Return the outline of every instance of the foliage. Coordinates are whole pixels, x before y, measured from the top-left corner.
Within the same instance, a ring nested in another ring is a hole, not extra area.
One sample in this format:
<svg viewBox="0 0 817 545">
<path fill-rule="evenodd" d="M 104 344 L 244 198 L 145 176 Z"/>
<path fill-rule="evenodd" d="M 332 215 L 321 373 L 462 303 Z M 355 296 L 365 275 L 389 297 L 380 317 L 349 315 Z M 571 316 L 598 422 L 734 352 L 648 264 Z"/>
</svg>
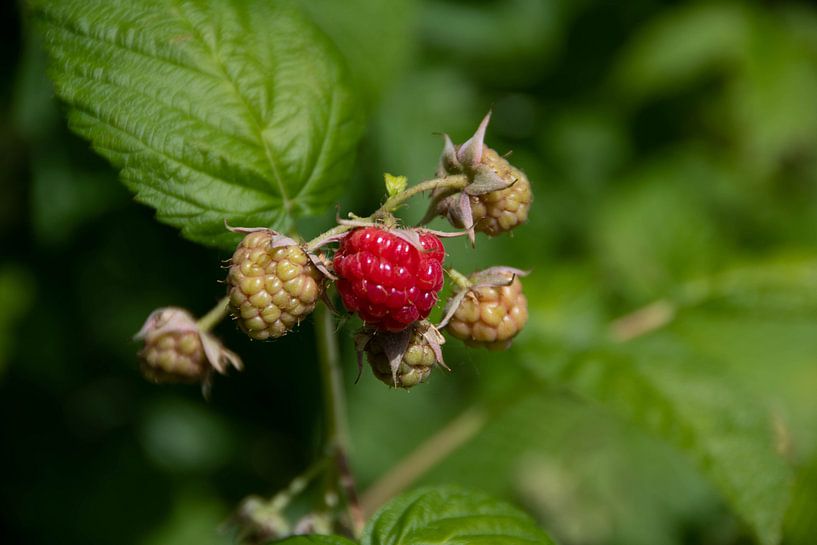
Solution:
<svg viewBox="0 0 817 545">
<path fill-rule="evenodd" d="M 0 437 L 11 472 L 0 494 L 4 529 L 30 543 L 176 543 L 228 541 L 214 530 L 247 491 L 274 492 L 314 458 L 320 395 L 310 333 L 268 346 L 248 345 L 228 326 L 218 334 L 245 354 L 247 374 L 216 382 L 209 405 L 192 389 L 157 390 L 138 383 L 129 339 L 150 310 L 171 300 L 203 312 L 217 299 L 217 250 L 196 247 L 174 233 L 216 248 L 231 248 L 236 241 L 223 222 L 316 234 L 339 198 L 351 210 L 370 210 L 385 198 L 383 171 L 406 175 L 410 185 L 434 174 L 443 130 L 459 143 L 489 107 L 494 107 L 489 139 L 530 177 L 535 197 L 528 225 L 509 238 L 478 238 L 479 261 L 509 261 L 534 271 L 525 281 L 532 319 L 507 355 L 454 350 L 446 358 L 454 370 L 407 394 L 387 390 L 365 374 L 356 385 L 350 328 L 342 334 L 354 448 L 351 462 L 363 485 L 372 485 L 421 443 L 463 414 L 476 415 L 460 440 L 417 479 L 418 487 L 391 501 L 370 519 L 362 543 L 449 542 L 464 534 L 488 531 L 491 543 L 550 542 L 537 525 L 564 545 L 811 543 L 815 502 L 817 285 L 817 108 L 817 10 L 801 4 L 565 2 L 546 0 L 463 2 L 455 0 L 354 1 L 351 9 L 326 1 L 123 1 L 34 0 L 2 53 L 17 63 L 0 95 L 0 235 L 5 252 L 0 260 Z M 72 129 L 115 167 L 100 160 L 66 130 L 52 100 L 41 51 Z M 476 261 L 463 242 L 448 241 L 449 261 L 468 271 Z M 158 225 L 115 183 L 115 174 L 170 227 Z M 345 538 L 315 535 L 288 538 L 291 545 L 352 543 Z M 303 515 L 321 495 L 312 489 L 290 509 Z M 400 190 L 401 177 L 387 177 L 388 193 Z M 409 205 L 402 217 L 415 220 L 423 211 Z M 534 518 L 477 490 L 520 505 Z M 496 525 L 487 512 L 516 526 Z"/>
<path fill-rule="evenodd" d="M 363 545 L 395 545 L 419 543 L 435 544 L 440 543 L 461 544 L 494 543 L 499 545 L 525 543 L 552 544 L 550 540 L 528 515 L 509 505 L 479 493 L 454 487 L 419 488 L 394 499 L 374 515 L 364 533 L 362 541 Z"/>
<path fill-rule="evenodd" d="M 208 2 L 188 3 L 158 1 L 143 3 L 34 2 L 34 15 L 52 60 L 51 71 L 58 95 L 70 105 L 69 122 L 73 130 L 91 140 L 95 148 L 121 170 L 122 180 L 136 193 L 138 199 L 156 208 L 160 219 L 178 227 L 192 240 L 229 246 L 233 239 L 223 228 L 225 219 L 237 225 L 267 225 L 285 231 L 299 215 L 316 213 L 334 201 L 351 166 L 360 129 L 356 103 L 333 45 L 298 12 L 284 4 Z"/>
</svg>

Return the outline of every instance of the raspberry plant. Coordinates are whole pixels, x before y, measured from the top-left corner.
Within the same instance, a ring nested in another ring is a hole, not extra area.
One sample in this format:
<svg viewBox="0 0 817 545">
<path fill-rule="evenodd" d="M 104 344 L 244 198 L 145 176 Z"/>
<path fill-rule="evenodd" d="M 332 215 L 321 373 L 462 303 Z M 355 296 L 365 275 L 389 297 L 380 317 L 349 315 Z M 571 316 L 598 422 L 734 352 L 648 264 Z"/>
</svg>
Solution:
<svg viewBox="0 0 817 545">
<path fill-rule="evenodd" d="M 180 309 L 159 309 L 151 315 L 137 336 L 146 343 L 140 354 L 144 377 L 157 382 L 199 380 L 207 394 L 213 370 L 224 374 L 226 361 L 241 369 L 240 359 L 213 339 L 208 330 L 229 313 L 251 340 L 273 340 L 290 332 L 313 312 L 321 296 L 328 308 L 334 308 L 325 286 L 333 283 L 346 310 L 360 317 L 364 325 L 355 336 L 359 361 L 364 353 L 376 378 L 394 388 L 409 389 L 426 381 L 435 365 L 448 369 L 442 355 L 443 334 L 427 319 L 437 303 L 444 283 L 445 244 L 439 239 L 468 234 L 473 244 L 477 220 L 502 221 L 502 229 L 490 228 L 486 232 L 494 236 L 519 224 L 526 218 L 531 188 L 525 175 L 498 157 L 482 163 L 484 141 L 490 113 L 469 141 L 455 149 L 446 135 L 445 148 L 438 171 L 442 176 L 408 187 L 404 181 L 386 174 L 387 201 L 367 218 L 355 215 L 304 243 L 266 227 L 224 227 L 243 236 L 230 260 L 227 277 L 228 294 L 206 318 L 196 323 L 188 312 Z M 482 346 L 497 350 L 507 349 L 527 320 L 527 309 L 519 278 L 527 273 L 508 267 L 495 267 L 473 274 L 469 280 L 453 268 L 447 271 L 459 287 L 439 327 L 447 326 L 455 336 L 473 346 Z M 297 484 L 267 502 L 251 497 L 239 509 L 236 521 L 241 538 L 248 542 L 261 542 L 294 534 L 340 531 L 359 538 L 365 526 L 353 477 L 349 472 L 345 440 L 338 436 L 339 422 L 327 441 L 328 457 L 337 467 L 336 479 L 343 489 L 347 512 L 338 511 L 332 501 L 291 526 L 283 511 L 303 485 Z M 496 217 L 474 219 L 466 214 L 451 222 L 467 229 L 463 232 L 437 232 L 421 226 L 408 228 L 392 213 L 408 200 L 426 194 L 430 198 L 429 211 L 449 215 L 439 204 L 447 199 L 469 198 L 473 187 L 479 200 L 495 203 Z M 331 420 L 343 419 L 338 386 L 337 355 L 328 352 L 334 340 L 327 342 L 323 358 Z M 451 153 L 472 159 L 475 165 L 456 173 L 447 173 L 444 167 Z M 520 202 L 511 190 L 518 183 L 524 184 L 524 208 L 513 222 L 504 220 L 510 207 L 520 208 Z M 332 336 L 332 316 L 324 308 L 321 322 L 324 336 Z M 548 538 L 537 529 L 537 542 L 548 543 Z M 507 538 L 521 530 L 509 526 Z M 315 473 L 300 479 L 311 480 Z"/>
<path fill-rule="evenodd" d="M 486 145 L 490 116 L 486 116 L 471 137 L 458 146 L 446 134 L 434 177 L 408 186 L 404 178 L 387 175 L 384 204 L 365 217 L 350 213 L 324 233 L 298 231 L 302 219 L 326 216 L 350 182 L 366 115 L 358 73 L 349 73 L 348 41 L 343 54 L 312 18 L 320 9 L 298 3 L 226 0 L 171 1 L 33 0 L 32 11 L 50 58 L 56 93 L 66 105 L 69 125 L 119 170 L 123 182 L 165 222 L 191 240 L 230 252 L 224 299 L 198 321 L 188 310 L 168 306 L 154 311 L 138 333 L 140 366 L 146 378 L 155 382 L 199 382 L 206 393 L 230 371 L 242 369 L 241 346 L 224 347 L 211 330 L 229 315 L 251 340 L 267 341 L 274 355 L 274 339 L 297 332 L 303 322 L 315 323 L 327 427 L 320 455 L 288 487 L 269 498 L 249 497 L 237 508 L 232 528 L 247 543 L 282 539 L 289 543 L 360 544 L 470 542 L 475 535 L 490 543 L 551 543 L 546 534 L 526 515 L 506 503 L 457 487 L 419 488 L 392 499 L 438 461 L 408 457 L 361 496 L 349 466 L 350 449 L 338 342 L 339 316 L 359 318 L 354 335 L 360 366 L 366 361 L 372 370 L 362 380 L 376 379 L 395 390 L 415 388 L 462 363 L 443 355 L 446 338 L 477 349 L 508 350 L 528 322 L 528 304 L 522 287 L 527 271 L 487 262 L 466 274 L 453 269 L 444 249 L 449 237 L 467 236 L 479 260 L 479 237 L 507 236 L 534 215 L 532 182 L 507 156 Z M 536 335 L 520 350 L 491 355 L 524 374 L 507 397 L 529 389 L 569 390 L 672 445 L 694 462 L 761 544 L 777 544 L 788 493 L 789 471 L 772 445 L 766 414 L 750 405 L 739 391 L 675 362 L 658 346 L 624 344 L 662 327 L 677 312 L 711 298 L 728 301 L 733 285 L 728 280 L 691 288 L 619 319 L 602 331 L 551 331 L 547 317 L 538 316 Z M 492 402 L 465 411 L 429 440 L 437 458 L 454 451 L 486 425 Z M 408 200 L 428 196 L 427 213 L 417 225 L 408 224 L 397 212 Z M 305 514 L 292 506 L 311 492 L 314 500 Z M 450 278 L 451 298 L 439 305 L 445 274 Z M 449 221 L 444 232 L 427 227 L 435 217 Z"/>
</svg>

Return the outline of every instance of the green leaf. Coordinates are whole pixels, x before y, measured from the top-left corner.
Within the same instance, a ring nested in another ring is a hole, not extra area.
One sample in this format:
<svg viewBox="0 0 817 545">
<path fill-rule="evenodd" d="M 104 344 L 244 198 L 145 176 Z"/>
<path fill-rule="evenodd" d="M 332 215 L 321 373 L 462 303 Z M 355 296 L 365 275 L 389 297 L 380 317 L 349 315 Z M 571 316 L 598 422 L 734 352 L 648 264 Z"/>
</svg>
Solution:
<svg viewBox="0 0 817 545">
<path fill-rule="evenodd" d="M 613 77 L 619 86 L 639 98 L 651 94 L 671 91 L 676 92 L 680 88 L 718 69 L 733 67 L 740 59 L 741 50 L 745 48 L 749 25 L 748 8 L 740 4 L 714 2 L 686 5 L 666 12 L 640 29 L 631 43 L 624 51 Z"/>
<path fill-rule="evenodd" d="M 328 535 L 319 535 L 315 535 L 297 536 L 288 538 L 280 541 L 276 541 L 273 543 L 279 543 L 283 545 L 354 545 L 354 542 L 340 536 Z"/>
<path fill-rule="evenodd" d="M 756 398 L 746 393 L 730 378 L 714 371 L 704 372 L 696 360 L 701 358 L 666 338 L 658 338 L 626 348 L 608 347 L 577 354 L 561 362 L 543 361 L 543 347 L 534 341 L 525 355 L 528 365 L 538 375 L 600 404 L 622 417 L 678 448 L 696 463 L 698 467 L 718 488 L 732 509 L 754 532 L 759 542 L 768 545 L 779 543 L 782 522 L 788 502 L 792 477 L 790 469 L 778 453 L 772 415 Z"/>
<path fill-rule="evenodd" d="M 753 315 L 778 318 L 799 316 L 810 318 L 817 312 L 817 256 L 807 254 L 797 255 L 784 254 L 738 264 L 722 272 L 687 283 L 679 289 L 676 299 L 680 307 L 704 306 L 712 310 L 730 311 L 745 317 Z"/>
<path fill-rule="evenodd" d="M 792 502 L 786 517 L 786 542 L 792 545 L 806 545 L 813 543 L 814 537 L 817 533 L 817 519 L 814 515 L 817 511 L 817 457 L 815 457 L 798 470 L 796 483 L 793 490 Z"/>
<path fill-rule="evenodd" d="M 323 212 L 339 194 L 349 173 L 361 128 L 360 112 L 338 53 L 324 35 L 296 9 L 281 2 L 208 0 L 151 0 L 144 2 L 96 0 L 33 1 L 33 11 L 51 61 L 50 71 L 58 96 L 67 103 L 71 128 L 91 141 L 94 148 L 121 170 L 121 177 L 139 200 L 156 208 L 158 219 L 182 229 L 183 235 L 206 244 L 230 246 L 235 237 L 224 229 L 224 223 L 287 229 L 296 217 Z"/>
<path fill-rule="evenodd" d="M 456 545 L 493 545 L 552 544 L 550 538 L 539 528 L 531 517 L 509 504 L 497 500 L 482 493 L 451 486 L 421 488 L 402 495 L 385 505 L 368 523 L 362 539 L 362 545 L 433 545 L 437 544 Z"/>
</svg>

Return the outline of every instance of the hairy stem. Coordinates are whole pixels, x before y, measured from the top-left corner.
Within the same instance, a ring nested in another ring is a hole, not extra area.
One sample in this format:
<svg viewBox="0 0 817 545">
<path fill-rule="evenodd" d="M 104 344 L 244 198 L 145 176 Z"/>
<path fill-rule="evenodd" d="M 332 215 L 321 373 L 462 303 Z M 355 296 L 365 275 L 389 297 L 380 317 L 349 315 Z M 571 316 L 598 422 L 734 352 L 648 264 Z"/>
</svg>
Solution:
<svg viewBox="0 0 817 545">
<path fill-rule="evenodd" d="M 205 315 L 196 322 L 200 330 L 204 332 L 208 332 L 223 319 L 225 318 L 229 311 L 228 302 L 229 302 L 229 298 L 225 296 Z"/>
<path fill-rule="evenodd" d="M 468 183 L 468 177 L 465 175 L 454 175 L 450 176 L 428 180 L 417 184 L 389 198 L 371 217 L 376 218 L 392 212 L 415 195 L 428 191 L 439 189 L 450 191 L 455 191 L 464 188 Z"/>
<path fill-rule="evenodd" d="M 340 355 L 333 316 L 324 304 L 316 309 L 316 324 L 320 369 L 324 394 L 327 456 L 333 460 L 335 466 L 327 481 L 326 497 L 337 494 L 337 484 L 341 487 L 345 496 L 354 535 L 359 537 L 365 522 L 362 510 L 359 503 L 356 484 L 348 463 L 349 436 L 343 383 L 340 366 Z"/>
<path fill-rule="evenodd" d="M 443 194 L 447 195 L 463 188 L 469 183 L 466 175 L 454 175 L 421 182 L 389 198 L 384 204 L 368 217 L 354 217 L 358 221 L 373 221 L 383 219 L 411 198 L 423 192 L 438 189 L 444 190 Z M 313 252 L 336 235 L 341 234 L 354 228 L 356 226 L 341 224 L 319 235 L 308 242 L 306 246 L 308 251 Z M 420 222 L 420 224 L 428 223 L 431 219 Z"/>
<path fill-rule="evenodd" d="M 647 334 L 663 327 L 672 321 L 675 316 L 677 309 L 673 303 L 665 299 L 661 299 L 617 319 L 610 324 L 610 335 L 615 342 L 625 342 Z"/>
</svg>

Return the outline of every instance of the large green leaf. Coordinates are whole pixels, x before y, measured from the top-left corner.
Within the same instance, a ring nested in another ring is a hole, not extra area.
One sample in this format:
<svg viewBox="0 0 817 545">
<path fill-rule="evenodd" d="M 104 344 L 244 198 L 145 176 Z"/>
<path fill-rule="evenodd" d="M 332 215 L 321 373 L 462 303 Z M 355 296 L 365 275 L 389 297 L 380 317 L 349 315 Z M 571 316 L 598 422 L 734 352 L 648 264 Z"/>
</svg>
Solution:
<svg viewBox="0 0 817 545">
<path fill-rule="evenodd" d="M 450 486 L 421 488 L 402 495 L 388 503 L 369 522 L 362 538 L 362 545 L 434 545 L 438 544 L 455 545 L 512 545 L 535 544 L 549 545 L 553 543 L 528 515 L 508 504 L 481 493 Z"/>
<path fill-rule="evenodd" d="M 320 212 L 338 196 L 348 175 L 361 129 L 359 111 L 339 55 L 325 36 L 296 9 L 286 3 L 257 0 L 150 0 L 142 2 L 98 0 L 33 0 L 33 10 L 51 60 L 51 73 L 58 96 L 68 104 L 70 126 L 120 169 L 122 180 L 136 193 L 137 199 L 156 208 L 159 219 L 180 228 L 187 237 L 206 244 L 227 245 L 233 238 L 224 228 L 224 220 L 241 225 L 263 225 L 285 230 L 297 216 Z"/>
<path fill-rule="evenodd" d="M 677 447 L 695 462 L 701 471 L 717 486 L 732 509 L 753 531 L 761 544 L 779 543 L 782 523 L 789 499 L 792 472 L 778 452 L 772 414 L 754 397 L 745 392 L 727 375 L 715 371 L 705 372 L 695 359 L 702 359 L 668 338 L 659 338 L 627 349 L 610 347 L 591 350 L 554 361 L 543 358 L 546 348 L 535 342 L 531 344 L 525 358 L 530 368 L 546 380 L 569 389 L 610 409 L 620 416 Z"/>
</svg>

